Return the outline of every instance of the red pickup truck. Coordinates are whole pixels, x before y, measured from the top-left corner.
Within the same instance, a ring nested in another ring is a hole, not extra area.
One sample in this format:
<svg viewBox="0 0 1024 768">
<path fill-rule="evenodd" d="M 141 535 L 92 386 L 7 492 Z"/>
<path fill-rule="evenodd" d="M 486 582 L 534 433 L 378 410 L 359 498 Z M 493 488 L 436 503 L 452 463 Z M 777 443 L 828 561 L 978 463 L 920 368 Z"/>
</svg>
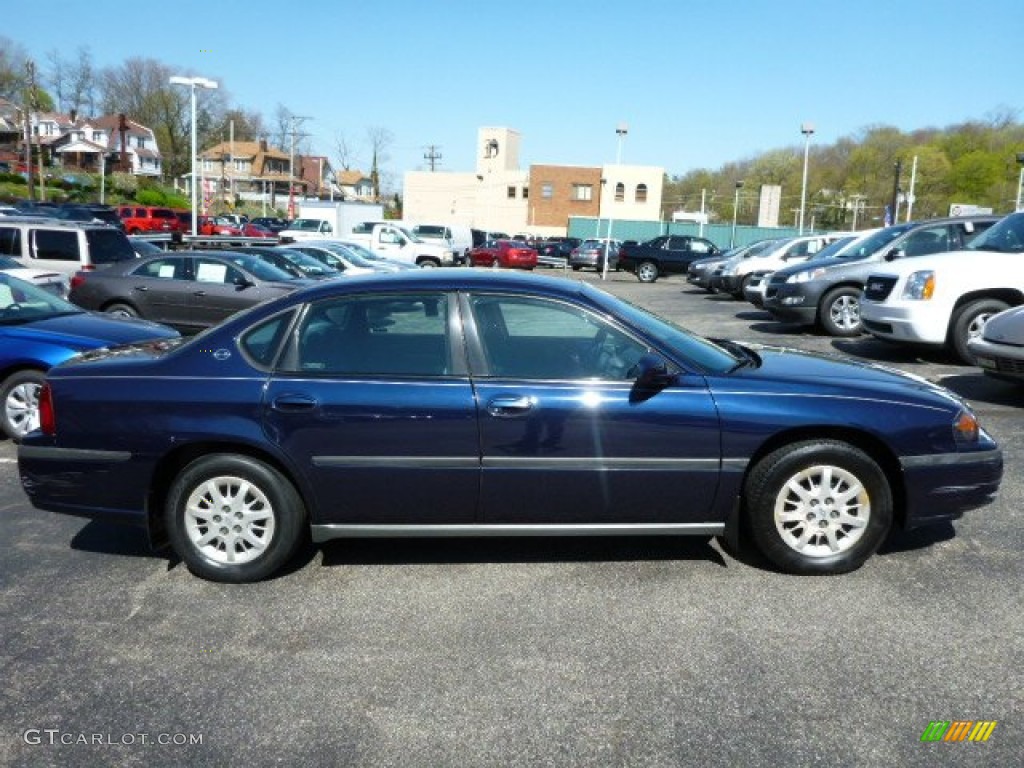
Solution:
<svg viewBox="0 0 1024 768">
<path fill-rule="evenodd" d="M 173 209 L 163 207 L 122 205 L 117 208 L 117 212 L 123 223 L 126 233 L 130 235 L 143 234 L 171 234 L 183 232 L 182 225 Z"/>
</svg>

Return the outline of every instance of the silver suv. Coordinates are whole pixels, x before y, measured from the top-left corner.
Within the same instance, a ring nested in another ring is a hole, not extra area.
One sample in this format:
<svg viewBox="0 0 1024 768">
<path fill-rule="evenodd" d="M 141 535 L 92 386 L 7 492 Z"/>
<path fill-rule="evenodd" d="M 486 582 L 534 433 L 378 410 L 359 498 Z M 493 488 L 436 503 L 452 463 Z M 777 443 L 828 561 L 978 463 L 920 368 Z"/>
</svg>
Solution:
<svg viewBox="0 0 1024 768">
<path fill-rule="evenodd" d="M 24 266 L 72 274 L 81 270 L 91 270 L 109 264 L 136 258 L 135 250 L 124 232 L 104 224 L 61 220 L 37 217 L 2 217 L 0 221 L 0 254 L 18 259 Z"/>
</svg>

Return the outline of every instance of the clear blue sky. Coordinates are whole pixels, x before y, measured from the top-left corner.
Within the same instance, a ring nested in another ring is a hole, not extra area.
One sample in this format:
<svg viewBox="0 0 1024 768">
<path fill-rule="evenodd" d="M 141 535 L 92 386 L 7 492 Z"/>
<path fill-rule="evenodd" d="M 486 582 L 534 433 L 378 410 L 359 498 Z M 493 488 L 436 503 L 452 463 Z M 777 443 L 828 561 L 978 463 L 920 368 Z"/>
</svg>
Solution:
<svg viewBox="0 0 1024 768">
<path fill-rule="evenodd" d="M 132 57 L 152 58 L 182 73 L 218 80 L 233 104 L 262 113 L 269 128 L 279 104 L 310 119 L 302 127 L 311 134 L 311 152 L 334 157 L 335 135 L 343 133 L 363 170 L 369 168 L 368 128 L 384 127 L 394 135 L 385 170 L 399 186 L 406 170 L 427 169 L 422 155 L 431 144 L 441 151 L 440 171 L 473 171 L 478 127 L 508 126 L 521 132 L 521 163 L 596 165 L 615 161 L 618 123 L 629 125 L 622 149 L 623 163 L 663 166 L 672 175 L 746 158 L 771 149 L 802 147 L 801 122 L 815 123 L 814 142 L 828 144 L 879 123 L 907 130 L 951 125 L 1009 109 L 1020 119 L 1024 101 L 1019 48 L 1024 37 L 1024 7 L 1019 0 L 940 0 L 836 2 L 832 0 L 638 0 L 615 3 L 586 0 L 491 2 L 484 0 L 301 0 L 291 3 L 260 0 L 193 0 L 128 4 L 111 0 L 49 0 L 43 5 L 11 0 L 4 4 L 2 32 L 45 67 L 45 53 L 59 48 L 68 59 L 87 46 L 98 68 L 117 66 Z"/>
</svg>

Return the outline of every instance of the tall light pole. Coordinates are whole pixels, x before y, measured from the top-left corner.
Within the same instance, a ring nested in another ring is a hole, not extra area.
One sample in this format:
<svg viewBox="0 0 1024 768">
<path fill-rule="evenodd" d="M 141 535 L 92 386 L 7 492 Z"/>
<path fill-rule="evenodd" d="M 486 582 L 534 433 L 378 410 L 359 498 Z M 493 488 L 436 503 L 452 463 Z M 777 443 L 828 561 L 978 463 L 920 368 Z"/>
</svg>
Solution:
<svg viewBox="0 0 1024 768">
<path fill-rule="evenodd" d="M 800 205 L 798 234 L 802 235 L 804 232 L 804 225 L 808 171 L 809 147 L 810 141 L 815 129 L 813 123 L 803 123 L 801 126 L 801 132 L 805 138 L 802 181 L 801 201 Z"/>
<path fill-rule="evenodd" d="M 1015 211 L 1018 212 L 1022 210 L 1022 187 L 1024 187 L 1024 152 L 1016 153 L 1016 160 L 1021 166 L 1018 182 L 1017 193 L 1016 198 Z"/>
<path fill-rule="evenodd" d="M 609 255 L 614 217 L 609 210 L 609 224 L 605 248 L 604 261 L 602 271 L 602 280 L 606 280 L 609 268 Z M 617 144 L 616 166 L 621 165 L 622 146 L 624 138 L 628 133 L 628 127 L 626 123 L 621 123 L 616 127 Z M 613 188 L 612 201 L 614 204 L 615 198 L 614 187 Z"/>
<path fill-rule="evenodd" d="M 730 249 L 734 248 L 737 223 L 738 201 L 739 200 L 740 190 L 744 186 L 744 181 L 738 180 L 735 184 L 734 205 L 732 225 L 730 240 Z"/>
<path fill-rule="evenodd" d="M 169 81 L 171 85 L 180 85 L 190 87 L 191 95 L 191 177 L 190 181 L 192 218 L 191 225 L 191 234 L 198 235 L 197 156 L 197 127 L 196 88 L 213 89 L 219 88 L 217 82 L 206 78 L 196 77 L 172 76 Z"/>
</svg>

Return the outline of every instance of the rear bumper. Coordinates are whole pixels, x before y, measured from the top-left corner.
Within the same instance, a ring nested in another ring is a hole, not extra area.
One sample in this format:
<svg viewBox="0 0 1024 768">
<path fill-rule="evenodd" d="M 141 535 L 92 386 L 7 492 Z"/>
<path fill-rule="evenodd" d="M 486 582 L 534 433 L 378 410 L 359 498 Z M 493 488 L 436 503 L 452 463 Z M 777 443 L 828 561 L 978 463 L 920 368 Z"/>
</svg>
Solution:
<svg viewBox="0 0 1024 768">
<path fill-rule="evenodd" d="M 19 474 L 22 486 L 32 505 L 38 509 L 76 516 L 146 526 L 147 522 L 146 500 L 151 468 L 142 466 L 130 452 L 120 451 L 60 448 L 22 443 L 18 449 Z M 83 504 L 81 499 L 89 499 L 89 504 Z"/>
</svg>

